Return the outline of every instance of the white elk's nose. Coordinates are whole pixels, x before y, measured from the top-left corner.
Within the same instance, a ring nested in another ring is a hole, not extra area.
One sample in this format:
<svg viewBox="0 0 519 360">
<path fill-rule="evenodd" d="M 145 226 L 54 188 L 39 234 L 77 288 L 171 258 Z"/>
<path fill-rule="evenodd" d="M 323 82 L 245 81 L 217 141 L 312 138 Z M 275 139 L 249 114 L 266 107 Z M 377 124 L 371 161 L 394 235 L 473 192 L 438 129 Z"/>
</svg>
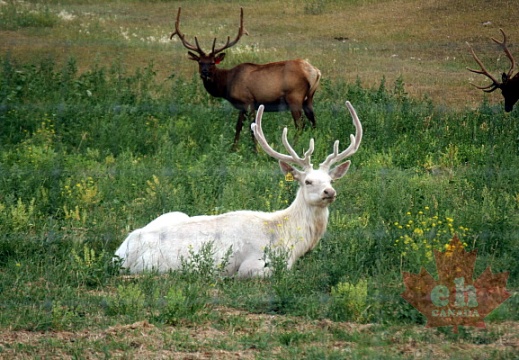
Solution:
<svg viewBox="0 0 519 360">
<path fill-rule="evenodd" d="M 335 198 L 336 196 L 336 191 L 332 188 L 326 188 L 323 192 L 324 198 Z"/>
</svg>

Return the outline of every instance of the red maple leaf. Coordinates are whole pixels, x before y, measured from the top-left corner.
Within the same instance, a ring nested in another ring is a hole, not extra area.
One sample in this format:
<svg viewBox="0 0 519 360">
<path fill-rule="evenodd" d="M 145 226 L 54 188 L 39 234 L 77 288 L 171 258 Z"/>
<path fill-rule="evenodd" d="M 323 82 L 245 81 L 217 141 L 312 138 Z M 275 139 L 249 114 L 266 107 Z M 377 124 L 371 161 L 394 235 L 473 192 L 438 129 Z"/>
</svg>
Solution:
<svg viewBox="0 0 519 360">
<path fill-rule="evenodd" d="M 403 271 L 403 279 L 406 289 L 401 296 L 424 315 L 427 319 L 426 327 L 454 326 L 454 332 L 458 332 L 458 325 L 485 328 L 484 318 L 502 303 L 511 296 L 506 289 L 506 284 L 508 276 L 508 272 L 493 274 L 489 266 L 474 282 L 472 279 L 477 251 L 466 252 L 463 245 L 455 235 L 444 252 L 434 251 L 439 280 L 437 281 L 422 267 L 419 274 L 413 274 Z"/>
</svg>

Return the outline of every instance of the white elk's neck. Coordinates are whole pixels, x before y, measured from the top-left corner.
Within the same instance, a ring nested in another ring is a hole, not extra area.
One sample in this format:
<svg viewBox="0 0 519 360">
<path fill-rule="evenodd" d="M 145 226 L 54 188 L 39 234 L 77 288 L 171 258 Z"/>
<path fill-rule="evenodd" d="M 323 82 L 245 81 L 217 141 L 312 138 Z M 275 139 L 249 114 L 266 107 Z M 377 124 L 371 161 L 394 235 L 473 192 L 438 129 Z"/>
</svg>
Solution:
<svg viewBox="0 0 519 360">
<path fill-rule="evenodd" d="M 289 262 L 292 263 L 307 252 L 315 247 L 320 239 L 324 234 L 327 227 L 329 211 L 327 206 L 312 206 L 306 203 L 303 194 L 303 189 L 299 188 L 296 198 L 288 208 L 273 213 L 272 230 L 277 233 L 280 244 L 273 244 L 274 246 L 278 245 L 282 246 L 290 253 Z"/>
</svg>

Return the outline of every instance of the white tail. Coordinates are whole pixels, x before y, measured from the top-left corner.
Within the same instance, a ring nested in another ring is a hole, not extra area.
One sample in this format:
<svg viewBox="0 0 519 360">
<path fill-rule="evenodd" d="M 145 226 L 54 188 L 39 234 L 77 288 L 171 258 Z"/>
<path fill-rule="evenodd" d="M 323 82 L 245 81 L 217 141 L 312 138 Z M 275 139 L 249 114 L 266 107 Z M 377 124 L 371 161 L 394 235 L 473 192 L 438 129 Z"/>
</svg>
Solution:
<svg viewBox="0 0 519 360">
<path fill-rule="evenodd" d="M 350 165 L 350 161 L 346 161 L 333 168 L 331 166 L 354 154 L 359 147 L 362 137 L 362 126 L 352 105 L 346 102 L 356 129 L 356 136 L 351 135 L 351 145 L 339 154 L 339 141 L 335 142 L 333 151 L 317 169 L 313 169 L 311 158 L 314 147 L 313 138 L 303 157 L 299 157 L 287 140 L 287 128 L 283 132 L 282 141 L 289 155 L 281 154 L 269 146 L 261 127 L 261 121 L 264 108 L 260 106 L 255 121 L 251 126 L 258 142 L 268 155 L 279 160 L 281 169 L 285 174 L 290 173 L 300 186 L 295 199 L 288 208 L 271 213 L 251 211 L 237 211 L 214 216 L 201 216 L 189 217 L 185 214 L 177 212 L 165 214 L 156 219 L 143 228 L 133 231 L 114 254 L 123 260 L 123 266 L 133 273 L 154 269 L 162 272 L 181 268 L 181 258 L 187 260 L 191 254 L 201 250 L 203 246 L 211 243 L 216 265 L 227 259 L 226 273 L 240 277 L 267 276 L 271 271 L 266 250 L 282 250 L 287 254 L 288 268 L 300 257 L 315 247 L 326 230 L 329 212 L 328 207 L 336 198 L 336 191 L 332 186 L 331 182 L 344 176 Z M 302 169 L 296 169 L 291 164 L 297 165 Z"/>
</svg>

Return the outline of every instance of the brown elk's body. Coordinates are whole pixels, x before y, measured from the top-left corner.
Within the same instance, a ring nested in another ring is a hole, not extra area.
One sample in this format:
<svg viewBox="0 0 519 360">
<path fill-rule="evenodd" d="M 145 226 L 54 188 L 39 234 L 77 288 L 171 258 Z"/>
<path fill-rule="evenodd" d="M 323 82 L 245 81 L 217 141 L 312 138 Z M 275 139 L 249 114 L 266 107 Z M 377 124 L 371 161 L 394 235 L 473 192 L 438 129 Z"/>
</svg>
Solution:
<svg viewBox="0 0 519 360">
<path fill-rule="evenodd" d="M 511 63 L 508 73 L 502 73 L 501 82 L 492 76 L 486 69 L 481 61 L 476 55 L 473 49 L 469 46 L 473 57 L 482 70 L 478 70 L 467 68 L 470 71 L 475 73 L 484 75 L 492 81 L 492 84 L 485 86 L 476 86 L 477 88 L 489 93 L 494 91 L 499 88 L 501 91 L 505 101 L 504 107 L 506 112 L 512 111 L 515 104 L 519 99 L 519 73 L 512 76 L 515 65 L 515 60 L 508 48 L 507 43 L 507 37 L 504 31 L 500 29 L 503 36 L 503 41 L 501 42 L 493 38 L 491 38 L 494 42 L 500 45 Z"/>
<path fill-rule="evenodd" d="M 231 42 L 229 38 L 223 47 L 215 49 L 216 38 L 214 39 L 211 53 L 206 54 L 200 47 L 195 36 L 196 47 L 185 40 L 185 35 L 180 32 L 179 25 L 181 8 L 179 8 L 174 33 L 170 36 L 178 35 L 185 47 L 190 50 L 188 54 L 190 59 L 199 62 L 199 72 L 206 90 L 212 96 L 226 99 L 240 112 L 236 126 L 234 145 L 236 146 L 247 114 L 253 114 L 260 104 L 264 105 L 266 111 L 275 112 L 289 110 L 292 115 L 296 128 L 304 128 L 304 121 L 301 121 L 303 112 L 312 124 L 312 127 L 316 125 L 313 107 L 313 97 L 318 86 L 321 75 L 320 71 L 305 60 L 298 59 L 264 64 L 242 63 L 230 69 L 220 69 L 216 67 L 226 56 L 222 51 L 236 44 L 245 32 L 243 25 L 243 9 L 241 9 L 240 27 L 236 39 Z"/>
</svg>

